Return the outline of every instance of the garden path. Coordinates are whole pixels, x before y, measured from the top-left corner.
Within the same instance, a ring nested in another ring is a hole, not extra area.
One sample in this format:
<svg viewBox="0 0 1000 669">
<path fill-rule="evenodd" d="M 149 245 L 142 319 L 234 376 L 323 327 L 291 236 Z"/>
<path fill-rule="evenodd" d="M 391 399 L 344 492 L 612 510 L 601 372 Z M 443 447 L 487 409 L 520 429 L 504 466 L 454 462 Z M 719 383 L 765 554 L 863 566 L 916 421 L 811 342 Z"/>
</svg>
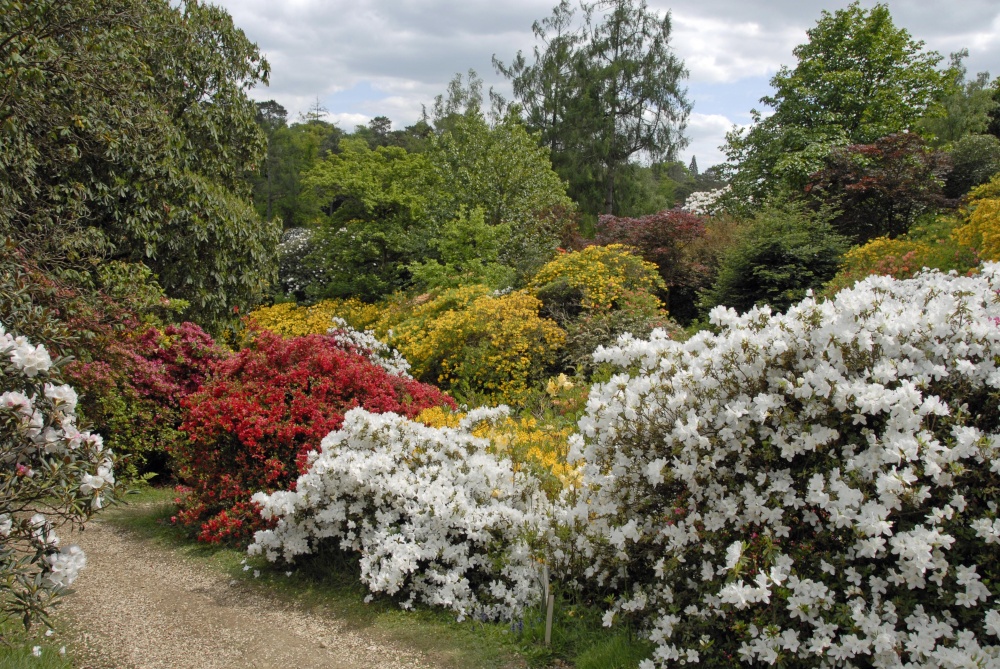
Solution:
<svg viewBox="0 0 1000 669">
<path fill-rule="evenodd" d="M 62 609 L 67 615 L 83 669 L 307 669 L 420 668 L 433 666 L 415 652 L 393 647 L 335 618 L 332 614 L 308 611 L 275 601 L 255 592 L 255 589 L 188 560 L 176 552 L 94 518 L 84 531 L 63 537 L 64 542 L 81 544 L 87 554 L 87 566 L 74 585 L 75 593 L 65 599 Z"/>
</svg>

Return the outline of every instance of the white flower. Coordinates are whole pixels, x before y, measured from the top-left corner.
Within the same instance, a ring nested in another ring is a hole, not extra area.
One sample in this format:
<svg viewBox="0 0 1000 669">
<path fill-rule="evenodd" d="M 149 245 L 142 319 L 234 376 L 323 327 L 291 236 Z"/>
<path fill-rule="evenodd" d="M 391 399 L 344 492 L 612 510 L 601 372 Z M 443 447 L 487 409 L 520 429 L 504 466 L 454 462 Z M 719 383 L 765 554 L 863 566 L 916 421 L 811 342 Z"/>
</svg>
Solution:
<svg viewBox="0 0 1000 669">
<path fill-rule="evenodd" d="M 62 551 L 48 556 L 47 560 L 49 564 L 49 573 L 47 577 L 48 581 L 57 587 L 68 587 L 74 582 L 80 570 L 86 566 L 86 557 L 82 549 L 76 545 L 71 545 Z"/>
<path fill-rule="evenodd" d="M 20 336 L 16 341 L 17 345 L 9 354 L 12 364 L 30 378 L 35 376 L 40 372 L 48 371 L 52 362 L 48 352 L 42 345 L 32 345 Z"/>
<path fill-rule="evenodd" d="M 726 570 L 734 570 L 743 554 L 743 547 L 742 542 L 737 541 L 732 543 L 726 550 L 726 559 L 725 566 Z"/>
</svg>

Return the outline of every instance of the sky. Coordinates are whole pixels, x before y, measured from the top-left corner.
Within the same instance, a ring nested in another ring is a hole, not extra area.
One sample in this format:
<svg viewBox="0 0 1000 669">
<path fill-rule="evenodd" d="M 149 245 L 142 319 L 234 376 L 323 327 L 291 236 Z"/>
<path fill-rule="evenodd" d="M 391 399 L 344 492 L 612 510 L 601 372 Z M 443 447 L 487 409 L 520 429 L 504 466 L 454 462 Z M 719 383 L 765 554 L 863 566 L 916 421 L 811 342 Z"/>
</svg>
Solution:
<svg viewBox="0 0 1000 669">
<path fill-rule="evenodd" d="M 376 116 L 388 116 L 396 129 L 412 124 L 455 75 L 473 68 L 483 80 L 486 91 L 491 87 L 510 98 L 509 82 L 493 70 L 492 55 L 507 63 L 520 50 L 529 56 L 536 45 L 531 23 L 548 16 L 558 0 L 212 0 L 229 11 L 235 22 L 259 47 L 271 65 L 270 86 L 254 89 L 251 94 L 257 100 L 274 99 L 288 109 L 291 121 L 317 101 L 331 113 L 327 118 L 348 131 Z M 815 25 L 823 10 L 834 11 L 850 4 L 839 0 L 646 0 L 650 9 L 662 15 L 669 11 L 672 18 L 671 46 L 688 68 L 687 90 L 693 109 L 687 124 L 688 146 L 678 154 L 686 164 L 694 155 L 701 169 L 725 160 L 719 148 L 730 129 L 750 123 L 750 109 L 768 110 L 758 100 L 771 92 L 769 80 L 782 65 L 794 66 L 793 47 L 806 41 L 806 30 Z M 894 23 L 944 56 L 966 47 L 971 53 L 965 62 L 971 75 L 984 70 L 1000 76 L 1000 0 L 887 0 Z M 876 3 L 862 0 L 863 8 Z"/>
</svg>

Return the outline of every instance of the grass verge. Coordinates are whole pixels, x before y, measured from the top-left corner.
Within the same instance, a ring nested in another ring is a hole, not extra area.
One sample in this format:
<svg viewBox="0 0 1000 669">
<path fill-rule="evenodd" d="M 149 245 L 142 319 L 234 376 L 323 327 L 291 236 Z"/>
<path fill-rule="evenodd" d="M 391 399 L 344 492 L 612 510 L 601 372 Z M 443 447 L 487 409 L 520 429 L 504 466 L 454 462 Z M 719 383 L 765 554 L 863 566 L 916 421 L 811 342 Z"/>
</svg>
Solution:
<svg viewBox="0 0 1000 669">
<path fill-rule="evenodd" d="M 60 651 L 63 647 L 58 641 L 60 634 L 51 638 L 44 635 L 44 626 L 34 626 L 31 632 L 26 632 L 19 620 L 8 619 L 0 624 L 0 637 L 5 642 L 0 644 L 0 669 L 72 669 L 72 663 L 67 655 Z"/>
</svg>

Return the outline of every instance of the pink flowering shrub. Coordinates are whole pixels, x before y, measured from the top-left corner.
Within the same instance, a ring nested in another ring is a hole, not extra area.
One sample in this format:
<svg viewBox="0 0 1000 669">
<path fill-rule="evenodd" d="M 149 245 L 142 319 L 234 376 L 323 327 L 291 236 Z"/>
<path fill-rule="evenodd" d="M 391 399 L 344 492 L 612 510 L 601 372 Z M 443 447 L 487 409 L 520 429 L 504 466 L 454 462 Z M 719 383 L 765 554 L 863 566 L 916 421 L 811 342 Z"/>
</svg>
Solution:
<svg viewBox="0 0 1000 669">
<path fill-rule="evenodd" d="M 123 457 L 123 476 L 136 478 L 148 473 L 170 473 L 169 453 L 185 439 L 179 428 L 184 416 L 181 401 L 199 389 L 211 373 L 213 366 L 230 355 L 196 324 L 186 322 L 161 328 L 149 327 L 134 335 L 122 334 L 97 361 L 71 363 L 67 373 L 81 393 L 80 412 L 107 436 L 107 445 Z"/>
<path fill-rule="evenodd" d="M 582 558 L 581 580 L 616 593 L 605 623 L 631 616 L 643 622 L 657 651 L 642 667 L 775 665 L 801 667 L 1000 667 L 1000 508 L 1000 297 L 1000 265 L 989 264 L 974 278 L 928 272 L 906 281 L 874 276 L 824 302 L 809 298 L 777 315 L 764 306 L 743 314 L 717 307 L 710 316 L 719 334 L 701 332 L 682 344 L 655 332 L 649 341 L 630 339 L 594 354 L 597 360 L 619 365 L 623 372 L 593 388 L 570 455 L 584 466 L 584 491 L 573 514 L 580 530 L 573 548 Z"/>
</svg>

